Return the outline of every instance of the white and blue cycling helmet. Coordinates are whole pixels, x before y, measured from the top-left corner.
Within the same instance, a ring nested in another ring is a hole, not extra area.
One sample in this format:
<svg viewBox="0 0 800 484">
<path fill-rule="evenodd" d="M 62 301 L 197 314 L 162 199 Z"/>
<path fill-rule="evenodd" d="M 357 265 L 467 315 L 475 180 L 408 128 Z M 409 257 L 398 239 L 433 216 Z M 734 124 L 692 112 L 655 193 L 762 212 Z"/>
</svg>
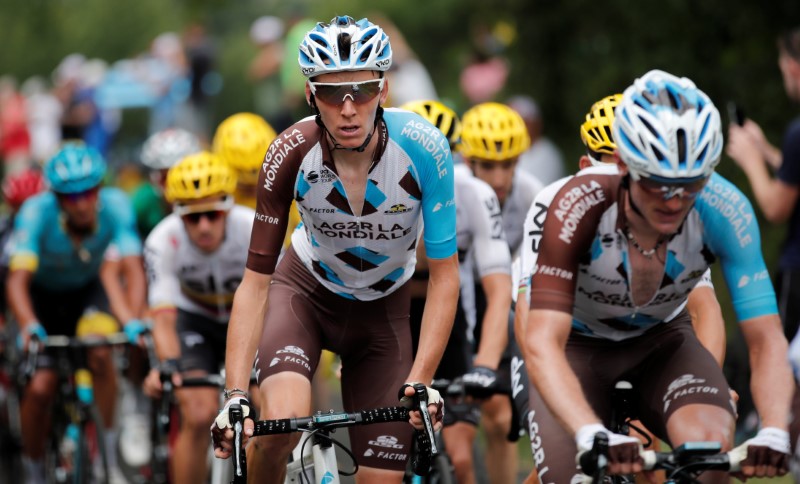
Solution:
<svg viewBox="0 0 800 484">
<path fill-rule="evenodd" d="M 358 21 L 349 16 L 336 16 L 329 24 L 319 23 L 306 34 L 299 47 L 299 55 L 298 59 L 302 73 L 310 78 L 320 74 L 334 72 L 368 70 L 387 71 L 392 65 L 392 52 L 388 37 L 381 28 L 365 18 Z"/>
<path fill-rule="evenodd" d="M 613 125 L 613 135 L 620 158 L 625 162 L 634 180 L 644 177 L 680 181 L 689 181 L 710 176 L 720 160 L 723 144 L 723 139 L 719 112 L 707 95 L 699 89 L 688 78 L 680 78 L 660 70 L 651 70 L 625 90 L 622 100 L 616 109 Z"/>
<path fill-rule="evenodd" d="M 77 142 L 68 142 L 63 145 L 62 149 L 46 162 L 43 170 L 46 181 L 53 192 L 65 194 L 79 193 L 97 187 L 102 181 L 106 173 L 106 163 L 103 157 L 96 149 Z"/>
</svg>

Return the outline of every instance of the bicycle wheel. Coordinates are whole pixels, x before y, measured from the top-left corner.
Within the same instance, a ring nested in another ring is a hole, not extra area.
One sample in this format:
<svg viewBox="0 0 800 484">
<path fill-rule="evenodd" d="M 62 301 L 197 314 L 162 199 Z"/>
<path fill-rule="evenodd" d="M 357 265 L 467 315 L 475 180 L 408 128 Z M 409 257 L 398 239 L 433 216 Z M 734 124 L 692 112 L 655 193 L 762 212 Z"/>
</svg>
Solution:
<svg viewBox="0 0 800 484">
<path fill-rule="evenodd" d="M 165 484 L 169 482 L 169 468 L 168 461 L 170 452 L 169 445 L 169 433 L 171 420 L 170 418 L 171 406 L 162 401 L 153 401 L 151 415 L 151 446 L 152 452 L 150 464 L 150 480 L 155 484 Z"/>
<path fill-rule="evenodd" d="M 455 484 L 455 477 L 453 471 L 453 467 L 447 455 L 442 453 L 440 454 L 433 460 L 432 465 L 431 473 L 427 481 L 430 484 Z"/>
<path fill-rule="evenodd" d="M 83 409 L 85 413 L 79 428 L 76 450 L 73 461 L 74 470 L 72 482 L 76 484 L 87 484 L 95 482 L 95 477 L 99 478 L 100 482 L 108 482 L 109 478 L 108 458 L 105 443 L 105 430 L 97 407 L 93 404 Z"/>
</svg>

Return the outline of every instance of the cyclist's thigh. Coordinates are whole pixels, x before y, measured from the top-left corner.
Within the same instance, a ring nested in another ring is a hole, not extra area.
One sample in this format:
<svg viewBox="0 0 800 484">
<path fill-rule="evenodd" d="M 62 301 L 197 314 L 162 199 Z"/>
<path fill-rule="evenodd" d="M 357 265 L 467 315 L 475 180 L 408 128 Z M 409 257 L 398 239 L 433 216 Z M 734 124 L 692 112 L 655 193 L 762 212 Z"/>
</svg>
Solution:
<svg viewBox="0 0 800 484">
<path fill-rule="evenodd" d="M 511 338 L 509 344 L 511 352 L 508 370 L 509 371 L 508 382 L 511 392 L 515 413 L 518 419 L 519 428 L 523 429 L 527 429 L 529 407 L 530 385 L 526 367 L 521 352 L 513 338 Z"/>
<path fill-rule="evenodd" d="M 658 344 L 650 346 L 653 350 L 641 368 L 645 371 L 634 385 L 640 390 L 636 392 L 643 401 L 639 406 L 641 419 L 648 429 L 661 438 L 666 438 L 666 422 L 675 411 L 684 406 L 694 404 L 705 404 L 718 407 L 735 417 L 735 407 L 730 395 L 729 387 L 722 371 L 712 356 L 701 344 L 693 331 L 690 320 L 686 317 L 669 323 L 660 331 L 651 337 L 657 338 Z"/>
<path fill-rule="evenodd" d="M 530 440 L 532 456 L 541 482 L 545 484 L 552 483 L 558 484 L 576 482 L 574 477 L 582 475 L 575 465 L 575 457 L 577 452 L 575 440 L 559 423 L 552 414 L 541 397 L 536 387 L 532 385 L 530 389 L 530 410 L 528 414 L 528 422 L 527 427 Z"/>
<path fill-rule="evenodd" d="M 179 309 L 177 313 L 176 330 L 178 334 L 181 347 L 180 368 L 182 372 L 199 370 L 207 374 L 217 373 L 220 365 L 224 363 L 224 352 L 227 330 L 227 326 L 202 316 Z"/>
<path fill-rule="evenodd" d="M 269 293 L 269 302 L 265 317 L 264 326 L 255 362 L 256 373 L 259 386 L 269 376 L 288 371 L 301 374 L 310 382 L 318 364 L 322 348 L 319 322 L 327 316 L 320 311 L 320 307 L 330 298 L 343 299 L 322 287 L 305 267 L 291 248 L 277 267 Z"/>
<path fill-rule="evenodd" d="M 375 301 L 347 301 L 336 308 L 343 318 L 336 322 L 340 329 L 340 343 L 332 349 L 342 354 L 342 395 L 344 408 L 349 411 L 398 405 L 398 391 L 405 382 L 412 364 L 412 353 L 408 316 L 409 298 L 407 283 L 391 294 Z M 407 422 L 385 424 L 350 427 L 350 434 L 352 450 L 362 466 L 391 470 L 404 470 L 409 456 L 413 430 Z M 326 340 L 332 343 L 335 333 L 334 325 L 326 326 Z"/>
</svg>

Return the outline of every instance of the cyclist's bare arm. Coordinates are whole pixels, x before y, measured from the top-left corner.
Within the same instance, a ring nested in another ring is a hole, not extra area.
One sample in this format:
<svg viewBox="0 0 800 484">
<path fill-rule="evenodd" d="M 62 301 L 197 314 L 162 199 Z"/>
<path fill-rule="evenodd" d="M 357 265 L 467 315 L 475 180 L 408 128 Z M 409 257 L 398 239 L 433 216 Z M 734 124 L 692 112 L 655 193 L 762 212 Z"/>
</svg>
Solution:
<svg viewBox="0 0 800 484">
<path fill-rule="evenodd" d="M 121 262 L 121 273 L 126 284 L 127 301 L 129 302 L 131 309 L 135 315 L 141 316 L 147 306 L 147 286 L 146 277 L 143 266 L 143 259 L 140 255 L 122 257 Z"/>
<path fill-rule="evenodd" d="M 501 357 L 508 343 L 508 332 L 507 328 L 508 318 L 511 302 L 511 290 L 512 284 L 510 275 L 505 273 L 488 274 L 481 278 L 481 282 L 487 301 L 487 306 L 482 324 L 481 342 L 474 360 L 475 366 L 483 366 L 494 369 L 498 367 Z"/>
<path fill-rule="evenodd" d="M 584 425 L 602 422 L 593 411 L 583 394 L 580 384 L 566 357 L 565 348 L 571 330 L 572 316 L 565 312 L 532 308 L 528 314 L 527 329 L 524 339 L 522 349 L 529 376 L 557 420 L 573 435 Z"/>
<path fill-rule="evenodd" d="M 790 408 L 794 387 L 793 378 L 787 356 L 788 352 L 788 344 L 784 336 L 779 316 L 775 314 L 752 318 L 744 321 L 740 325 L 747 344 L 752 371 L 751 376 L 751 390 L 763 427 L 773 427 L 787 431 Z"/>
<path fill-rule="evenodd" d="M 157 355 L 160 360 L 175 359 L 179 358 L 181 353 L 180 348 L 180 342 L 177 331 L 177 311 L 175 307 L 162 307 L 153 309 L 152 314 L 153 324 L 152 333 Z"/>
<path fill-rule="evenodd" d="M 272 279 L 271 275 L 259 273 L 249 269 L 245 269 L 243 278 L 235 293 L 233 306 L 228 327 L 225 362 L 226 374 L 226 388 L 231 389 L 235 388 L 248 389 L 251 370 L 257 347 L 261 339 L 266 308 L 269 286 Z"/>
<path fill-rule="evenodd" d="M 32 302 L 29 291 L 33 273 L 27 270 L 21 269 L 11 270 L 7 279 L 7 297 L 9 306 L 21 330 L 30 323 L 37 321 L 37 317 L 34 311 Z"/>
<path fill-rule="evenodd" d="M 726 347 L 726 341 L 725 324 L 721 309 L 713 287 L 705 286 L 698 286 L 691 291 L 688 298 L 687 309 L 691 317 L 694 330 L 702 345 L 710 352 L 721 368 L 724 362 Z"/>
<path fill-rule="evenodd" d="M 142 266 L 142 260 L 140 256 L 128 256 L 123 258 L 119 262 L 105 261 L 101 267 L 99 274 L 100 280 L 109 302 L 110 309 L 116 318 L 123 324 L 132 319 L 137 319 L 141 316 L 146 290 L 146 285 L 144 273 Z M 125 284 L 122 283 L 124 277 Z M 138 266 L 138 270 L 134 267 Z"/>
<path fill-rule="evenodd" d="M 457 254 L 443 259 L 434 259 L 428 258 L 429 274 L 427 297 L 422 318 L 418 350 L 407 381 L 412 382 L 419 382 L 430 385 L 443 353 L 452 328 L 458 298 L 459 284 L 458 262 Z"/>
</svg>

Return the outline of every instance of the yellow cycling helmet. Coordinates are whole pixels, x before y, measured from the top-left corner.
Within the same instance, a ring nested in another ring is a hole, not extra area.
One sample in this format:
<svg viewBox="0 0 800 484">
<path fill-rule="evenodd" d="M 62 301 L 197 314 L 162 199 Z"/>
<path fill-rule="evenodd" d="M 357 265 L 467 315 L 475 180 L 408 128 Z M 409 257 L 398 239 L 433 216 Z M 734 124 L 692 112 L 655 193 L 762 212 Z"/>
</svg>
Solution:
<svg viewBox="0 0 800 484">
<path fill-rule="evenodd" d="M 614 111 L 622 99 L 622 94 L 615 94 L 606 97 L 594 103 L 585 117 L 585 121 L 580 127 L 581 140 L 588 150 L 596 153 L 613 154 L 617 148 L 612 135 L 612 125 L 615 116 Z"/>
<path fill-rule="evenodd" d="M 206 151 L 204 151 L 185 157 L 168 170 L 165 187 L 165 198 L 171 203 L 187 202 L 220 195 L 232 195 L 236 187 L 236 174 L 231 166 L 217 155 Z"/>
<path fill-rule="evenodd" d="M 243 112 L 235 114 L 227 118 L 218 126 L 213 139 L 213 151 L 226 161 L 237 171 L 240 181 L 253 185 L 257 183 L 258 173 L 262 165 L 266 151 L 277 135 L 273 128 L 261 117 L 255 114 Z"/>
<path fill-rule="evenodd" d="M 451 147 L 459 143 L 461 132 L 461 123 L 456 113 L 451 109 L 439 101 L 433 100 L 419 100 L 409 102 L 399 107 L 418 114 L 435 126 L 443 133 L 448 140 Z"/>
<path fill-rule="evenodd" d="M 475 158 L 491 161 L 502 162 L 520 156 L 530 145 L 530 138 L 525 124 L 521 116 L 509 106 L 499 103 L 490 102 L 477 105 L 468 110 L 462 117 L 462 126 L 460 151 L 467 158 Z"/>
</svg>

